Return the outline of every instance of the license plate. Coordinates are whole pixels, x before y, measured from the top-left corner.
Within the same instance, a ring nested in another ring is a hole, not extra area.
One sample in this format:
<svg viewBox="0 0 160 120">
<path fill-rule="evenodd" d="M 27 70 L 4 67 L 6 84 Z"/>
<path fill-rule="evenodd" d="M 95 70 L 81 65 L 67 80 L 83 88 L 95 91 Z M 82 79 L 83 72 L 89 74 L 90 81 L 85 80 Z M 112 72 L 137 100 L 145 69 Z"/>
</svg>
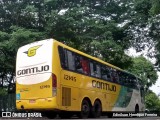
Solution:
<svg viewBox="0 0 160 120">
<path fill-rule="evenodd" d="M 35 103 L 37 101 L 35 100 L 29 100 L 29 103 Z"/>
</svg>

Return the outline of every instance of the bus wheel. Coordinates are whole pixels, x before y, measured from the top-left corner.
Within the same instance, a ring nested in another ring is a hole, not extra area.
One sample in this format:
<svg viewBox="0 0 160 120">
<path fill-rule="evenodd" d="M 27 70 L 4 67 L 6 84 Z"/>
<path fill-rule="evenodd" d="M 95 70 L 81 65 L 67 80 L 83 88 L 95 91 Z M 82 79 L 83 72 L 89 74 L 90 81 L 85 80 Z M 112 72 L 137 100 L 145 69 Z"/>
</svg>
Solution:
<svg viewBox="0 0 160 120">
<path fill-rule="evenodd" d="M 81 110 L 78 116 L 83 119 L 86 118 L 88 118 L 90 113 L 90 106 L 88 101 L 84 99 L 81 106 Z"/>
<path fill-rule="evenodd" d="M 139 113 L 139 106 L 137 104 L 135 107 L 135 113 Z"/>
<path fill-rule="evenodd" d="M 102 111 L 102 107 L 100 101 L 96 100 L 94 103 L 94 107 L 93 105 L 92 110 L 91 116 L 94 118 L 97 118 L 101 116 Z"/>
<path fill-rule="evenodd" d="M 137 104 L 135 107 L 135 111 L 134 112 L 135 114 L 139 113 L 139 106 Z M 132 116 L 135 117 L 139 117 L 137 116 Z"/>
</svg>

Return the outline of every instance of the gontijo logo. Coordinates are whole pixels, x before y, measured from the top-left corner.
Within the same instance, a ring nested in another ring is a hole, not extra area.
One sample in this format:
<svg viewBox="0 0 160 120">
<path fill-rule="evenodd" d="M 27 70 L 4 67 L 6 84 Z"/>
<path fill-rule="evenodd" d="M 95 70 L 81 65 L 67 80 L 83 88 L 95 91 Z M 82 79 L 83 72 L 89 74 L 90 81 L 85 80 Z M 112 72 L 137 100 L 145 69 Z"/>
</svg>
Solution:
<svg viewBox="0 0 160 120">
<path fill-rule="evenodd" d="M 28 49 L 28 51 L 23 52 L 25 53 L 29 56 L 27 57 L 31 57 L 35 55 L 36 55 L 36 50 L 43 45 L 37 45 L 39 46 L 35 46 Z"/>
</svg>

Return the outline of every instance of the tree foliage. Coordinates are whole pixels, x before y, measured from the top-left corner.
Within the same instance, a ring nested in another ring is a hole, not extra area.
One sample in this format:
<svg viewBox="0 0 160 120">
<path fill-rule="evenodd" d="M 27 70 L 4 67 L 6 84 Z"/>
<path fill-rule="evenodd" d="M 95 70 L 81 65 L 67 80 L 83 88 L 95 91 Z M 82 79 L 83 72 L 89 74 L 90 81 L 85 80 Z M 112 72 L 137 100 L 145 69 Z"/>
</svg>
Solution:
<svg viewBox="0 0 160 120">
<path fill-rule="evenodd" d="M 129 30 L 128 28 L 128 31 L 131 35 L 133 39 L 132 42 L 133 42 L 133 46 L 135 47 L 137 51 L 141 51 L 145 49 L 148 49 L 148 51 L 147 55 L 152 58 L 153 57 L 157 58 L 156 59 L 156 65 L 159 71 L 160 61 L 160 43 L 159 39 L 160 37 L 159 33 L 160 29 L 159 23 L 160 15 L 160 1 L 158 0 L 136 0 L 132 2 L 134 3 L 133 8 L 132 20 L 131 18 L 129 22 L 131 25 Z"/>
<path fill-rule="evenodd" d="M 128 49 L 129 47 L 134 46 L 137 51 L 141 51 L 146 45 L 149 47 L 156 46 L 156 50 L 160 50 L 160 43 L 156 41 L 159 39 L 158 28 L 158 16 L 157 16 L 159 9 L 156 2 L 159 2 L 156 0 L 129 0 L 87 0 L 89 1 L 83 0 L 78 1 L 68 0 L 67 1 L 61 0 L 2 0 L 0 2 L 0 73 L 1 85 L 5 79 L 11 83 L 15 75 L 15 65 L 16 53 L 19 47 L 31 42 L 43 39 L 49 38 L 53 38 L 65 43 L 75 48 L 102 59 L 123 69 L 127 69 L 134 65 L 140 63 L 133 63 L 132 58 L 125 54 L 124 50 Z M 156 78 L 157 78 L 155 74 L 151 72 L 145 76 L 146 80 L 149 79 L 153 82 L 150 85 L 155 83 Z M 157 66 L 159 63 L 160 57 L 160 53 L 158 52 L 154 54 L 157 58 Z M 147 69 L 146 73 L 154 69 L 149 66 L 143 67 Z M 138 71 L 137 73 L 139 76 L 138 72 L 142 73 L 142 71 Z M 138 66 L 134 69 L 138 68 Z"/>
<path fill-rule="evenodd" d="M 43 38 L 45 36 L 42 33 L 35 31 L 23 28 L 21 28 L 13 26 L 9 29 L 11 29 L 11 33 L 10 34 L 6 32 L 0 32 L 0 54 L 0 71 L 1 85 L 2 85 L 6 82 L 8 82 L 10 84 L 14 82 L 15 70 L 16 58 L 16 54 L 19 47 L 21 46 L 29 43 Z"/>
<path fill-rule="evenodd" d="M 126 68 L 129 67 L 124 64 L 132 62 L 124 52 L 124 49 L 127 49 L 130 45 L 129 37 L 125 31 L 125 27 L 118 26 L 123 20 L 126 16 L 124 12 L 129 9 L 127 8 L 130 6 L 126 6 L 124 3 L 128 4 L 130 3 L 126 0 L 120 5 L 121 1 L 102 1 L 98 0 L 90 1 L 74 1 L 70 0 L 66 1 L 60 0 L 27 0 L 29 1 L 21 0 L 1 0 L 0 3 L 0 31 L 0 49 L 0 53 L 1 74 L 2 82 L 4 78 L 8 78 L 7 75 L 11 75 L 12 80 L 14 76 L 15 66 L 16 52 L 19 47 L 31 42 L 45 38 L 49 38 L 51 37 L 64 42 L 69 45 L 92 55 L 97 55 L 96 52 L 101 55 L 102 55 L 103 59 L 115 65 Z M 117 58 L 119 60 L 117 63 Z"/>
<path fill-rule="evenodd" d="M 154 84 L 155 84 L 155 83 L 158 78 L 157 72 L 156 71 L 153 65 L 150 61 L 145 58 L 141 56 L 139 57 L 137 57 L 133 58 L 133 62 L 132 67 L 128 69 L 131 73 L 133 73 L 138 76 L 142 79 L 142 83 L 144 87 L 145 86 L 148 88 Z"/>
<path fill-rule="evenodd" d="M 154 92 L 150 91 L 146 94 L 145 101 L 146 107 L 149 111 L 158 113 L 159 115 L 160 113 L 159 114 L 160 111 L 160 100 L 156 94 Z"/>
</svg>

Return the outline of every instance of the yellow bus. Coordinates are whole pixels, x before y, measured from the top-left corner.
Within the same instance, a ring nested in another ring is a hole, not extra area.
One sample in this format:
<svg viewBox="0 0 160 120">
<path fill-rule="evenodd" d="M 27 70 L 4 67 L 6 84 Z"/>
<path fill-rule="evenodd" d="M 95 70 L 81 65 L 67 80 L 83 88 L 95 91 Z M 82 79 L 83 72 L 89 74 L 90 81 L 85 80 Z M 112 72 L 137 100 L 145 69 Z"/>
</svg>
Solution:
<svg viewBox="0 0 160 120">
<path fill-rule="evenodd" d="M 59 116 L 63 118 L 71 117 L 74 112 L 81 118 L 85 118 L 92 117 L 96 118 L 101 116 L 104 113 L 108 113 L 107 115 L 112 118 L 113 112 L 137 112 L 144 111 L 145 107 L 144 102 L 143 90 L 139 83 L 139 78 L 121 69 L 99 59 L 91 56 L 68 46 L 64 44 L 53 39 L 46 39 L 23 46 L 18 49 L 16 63 L 16 108 L 19 110 L 26 110 L 41 111 L 45 113 L 48 117 L 52 118 L 59 114 Z"/>
</svg>

